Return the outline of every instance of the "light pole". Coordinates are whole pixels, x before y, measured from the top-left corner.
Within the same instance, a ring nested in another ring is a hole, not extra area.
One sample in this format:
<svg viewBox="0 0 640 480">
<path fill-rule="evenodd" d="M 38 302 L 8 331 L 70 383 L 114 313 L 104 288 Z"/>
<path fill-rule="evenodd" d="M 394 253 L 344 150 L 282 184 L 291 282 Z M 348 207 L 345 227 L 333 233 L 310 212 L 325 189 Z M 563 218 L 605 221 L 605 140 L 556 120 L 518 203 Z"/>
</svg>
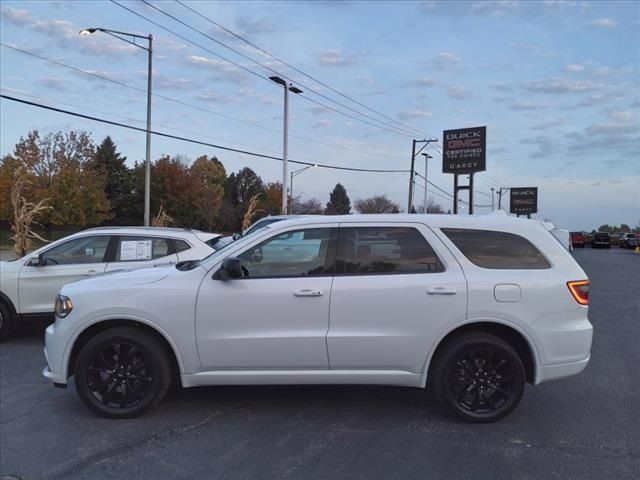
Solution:
<svg viewBox="0 0 640 480">
<path fill-rule="evenodd" d="M 433 157 L 426 153 L 422 153 L 422 154 L 425 158 L 425 169 L 424 180 L 425 184 L 424 189 L 424 201 L 423 199 L 424 204 L 423 206 L 425 215 L 427 212 L 428 201 L 427 199 L 428 179 L 427 181 L 428 175 L 428 160 Z"/>
<path fill-rule="evenodd" d="M 293 181 L 294 177 L 298 175 L 311 168 L 313 168 L 317 167 L 317 164 L 313 164 L 291 172 L 290 175 L 290 184 L 289 188 L 290 194 L 290 214 L 294 214 L 295 213 L 293 207 L 294 207 L 293 190 Z"/>
<path fill-rule="evenodd" d="M 144 207 L 144 226 L 150 226 L 150 174 L 151 152 L 151 106 L 152 84 L 152 48 L 153 36 L 150 34 L 147 36 L 124 32 L 102 28 L 89 28 L 80 30 L 79 34 L 83 36 L 92 34 L 97 31 L 105 33 L 125 42 L 147 51 L 148 53 L 148 74 L 147 97 L 146 141 L 145 178 Z M 144 39 L 148 41 L 148 48 L 136 43 L 136 39 Z M 126 38 L 130 36 L 133 40 Z"/>
<path fill-rule="evenodd" d="M 288 212 L 287 192 L 288 192 L 287 184 L 288 180 L 288 91 L 298 94 L 302 93 L 302 90 L 285 81 L 285 80 L 277 76 L 271 76 L 269 79 L 283 86 L 284 94 L 284 117 L 283 140 L 283 176 L 282 199 L 281 213 L 286 216 Z"/>
</svg>

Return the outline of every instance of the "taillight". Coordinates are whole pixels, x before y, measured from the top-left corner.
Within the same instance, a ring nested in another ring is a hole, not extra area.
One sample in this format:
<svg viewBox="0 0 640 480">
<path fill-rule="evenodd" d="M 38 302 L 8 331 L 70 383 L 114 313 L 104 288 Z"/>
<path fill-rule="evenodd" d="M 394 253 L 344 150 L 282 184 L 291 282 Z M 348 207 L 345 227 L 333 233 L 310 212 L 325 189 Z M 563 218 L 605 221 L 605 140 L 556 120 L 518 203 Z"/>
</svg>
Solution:
<svg viewBox="0 0 640 480">
<path fill-rule="evenodd" d="M 589 301 L 589 280 L 583 280 L 579 281 L 570 281 L 566 283 L 572 295 L 577 302 L 582 305 L 588 305 Z"/>
</svg>

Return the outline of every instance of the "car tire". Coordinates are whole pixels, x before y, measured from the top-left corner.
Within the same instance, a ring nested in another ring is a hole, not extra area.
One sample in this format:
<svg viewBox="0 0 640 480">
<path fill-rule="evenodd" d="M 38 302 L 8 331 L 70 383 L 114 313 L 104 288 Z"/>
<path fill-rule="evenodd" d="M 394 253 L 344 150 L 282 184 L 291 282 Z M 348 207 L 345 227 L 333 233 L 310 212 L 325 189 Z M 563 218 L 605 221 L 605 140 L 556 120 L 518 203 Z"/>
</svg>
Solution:
<svg viewBox="0 0 640 480">
<path fill-rule="evenodd" d="M 0 302 L 0 341 L 4 341 L 9 338 L 12 332 L 13 328 L 13 316 L 12 312 L 8 306 L 4 302 Z"/>
<path fill-rule="evenodd" d="M 75 382 L 78 393 L 83 402 L 98 415 L 109 418 L 131 418 L 139 416 L 156 406 L 165 396 L 171 383 L 172 373 L 171 365 L 166 349 L 153 335 L 136 327 L 114 327 L 100 333 L 86 343 L 79 353 L 75 369 Z"/>
<path fill-rule="evenodd" d="M 490 423 L 505 417 L 518 405 L 524 392 L 526 376 L 522 360 L 510 344 L 498 337 L 483 333 L 469 333 L 456 337 L 448 342 L 438 354 L 432 371 L 434 388 L 439 401 L 453 413 L 465 421 L 475 423 Z"/>
</svg>

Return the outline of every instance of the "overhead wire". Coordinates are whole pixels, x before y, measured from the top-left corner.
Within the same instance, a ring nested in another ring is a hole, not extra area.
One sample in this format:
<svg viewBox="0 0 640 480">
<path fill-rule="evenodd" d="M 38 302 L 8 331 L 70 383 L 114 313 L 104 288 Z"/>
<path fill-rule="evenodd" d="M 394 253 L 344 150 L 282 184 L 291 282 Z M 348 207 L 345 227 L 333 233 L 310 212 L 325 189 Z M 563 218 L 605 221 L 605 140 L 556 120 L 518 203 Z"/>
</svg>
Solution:
<svg viewBox="0 0 640 480">
<path fill-rule="evenodd" d="M 120 7 L 164 30 L 190 44 L 208 52 L 218 58 L 233 65 L 250 74 L 267 82 L 272 82 L 269 78 L 258 73 L 198 43 L 193 41 L 169 28 L 126 6 L 115 0 L 109 0 L 114 4 Z M 395 128 L 396 127 L 385 127 L 368 122 L 363 119 L 352 116 L 346 113 L 325 105 L 320 102 L 314 101 L 322 106 L 339 114 L 351 118 L 379 129 L 390 131 L 393 133 L 407 137 L 411 137 L 414 135 Z M 175 20 L 191 29 L 207 37 L 211 37 L 204 33 L 178 19 Z M 157 7 L 142 0 L 144 3 L 168 16 L 173 17 Z M 262 67 L 278 73 L 267 66 Z M 335 103 L 339 103 L 334 100 L 328 99 Z M 300 96 L 309 100 L 309 97 Z M 321 94 L 318 95 L 329 98 Z"/>
<path fill-rule="evenodd" d="M 0 42 L 0 46 L 11 49 L 18 52 L 74 71 L 104 81 L 141 92 L 146 93 L 145 89 L 137 87 L 133 85 L 86 70 L 43 56 L 27 50 Z M 240 119 L 194 104 L 189 103 L 172 97 L 153 92 L 151 96 L 175 103 L 223 118 L 271 132 L 282 134 L 281 130 L 268 127 L 249 121 Z M 342 150 L 354 152 L 365 155 L 369 155 L 399 160 L 399 157 L 366 150 L 350 148 L 345 146 L 333 144 L 289 133 L 289 137 L 308 142 Z"/>
<path fill-rule="evenodd" d="M 0 94 L 0 98 L 63 114 L 107 124 L 146 133 L 147 129 L 89 115 L 87 115 L 18 98 L 10 95 Z M 154 135 L 223 150 L 261 158 L 282 161 L 282 157 L 262 154 L 246 150 L 242 150 L 189 138 L 152 130 L 148 132 Z M 396 169 L 370 169 L 351 167 L 346 167 L 321 163 L 289 159 L 288 162 L 296 164 L 305 165 L 337 170 L 374 173 L 408 173 L 408 170 Z"/>
<path fill-rule="evenodd" d="M 244 42 L 265 55 L 281 63 L 291 69 L 342 97 L 364 108 L 373 113 L 415 132 L 421 135 L 426 135 L 418 130 L 413 127 L 392 118 L 387 115 L 376 110 L 341 92 L 313 76 L 294 66 L 277 56 L 262 48 L 249 40 L 217 22 L 179 0 L 174 1 L 196 15 L 236 38 Z"/>
</svg>

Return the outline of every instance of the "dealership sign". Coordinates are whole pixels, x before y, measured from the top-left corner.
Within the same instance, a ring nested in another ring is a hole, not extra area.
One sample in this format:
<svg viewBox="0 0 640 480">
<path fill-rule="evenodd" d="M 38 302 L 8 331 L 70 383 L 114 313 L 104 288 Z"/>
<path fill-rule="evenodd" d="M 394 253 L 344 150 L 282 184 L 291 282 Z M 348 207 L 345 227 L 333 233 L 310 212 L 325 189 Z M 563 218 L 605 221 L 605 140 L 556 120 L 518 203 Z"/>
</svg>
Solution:
<svg viewBox="0 0 640 480">
<path fill-rule="evenodd" d="M 513 186 L 510 190 L 510 213 L 515 214 L 527 214 L 536 213 L 537 211 L 538 187 L 520 187 L 514 188 Z"/>
<path fill-rule="evenodd" d="M 486 170 L 486 126 L 452 130 L 443 131 L 443 173 L 466 174 Z"/>
</svg>

